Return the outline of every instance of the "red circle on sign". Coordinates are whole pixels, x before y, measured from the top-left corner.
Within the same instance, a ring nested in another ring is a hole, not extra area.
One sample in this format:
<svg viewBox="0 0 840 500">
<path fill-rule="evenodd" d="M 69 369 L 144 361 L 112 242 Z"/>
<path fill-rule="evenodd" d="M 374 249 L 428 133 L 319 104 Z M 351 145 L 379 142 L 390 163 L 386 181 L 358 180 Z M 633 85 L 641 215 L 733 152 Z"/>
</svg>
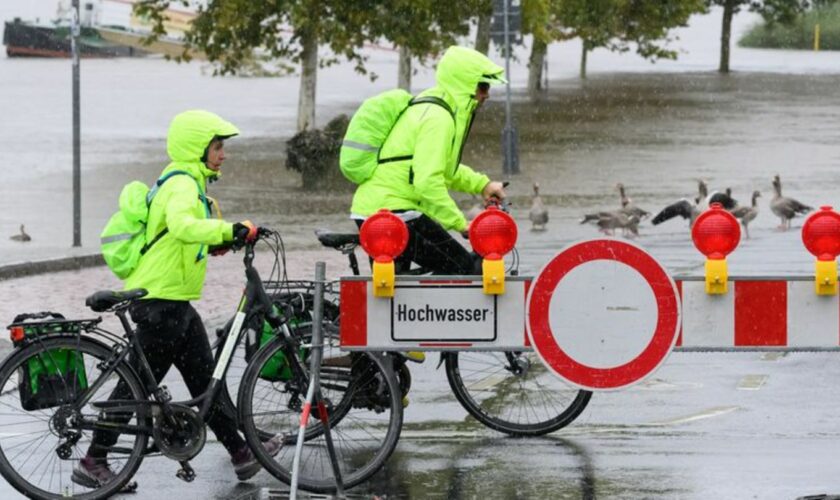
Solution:
<svg viewBox="0 0 840 500">
<path fill-rule="evenodd" d="M 571 245 L 555 256 L 541 271 L 532 283 L 526 307 L 529 338 L 535 350 L 551 370 L 564 379 L 579 387 L 590 390 L 604 390 L 615 389 L 632 385 L 654 371 L 661 363 L 676 343 L 680 322 L 680 306 L 675 284 L 657 261 L 642 249 L 629 243 L 608 239 L 597 239 Z M 623 365 L 606 368 L 592 367 L 573 359 L 556 341 L 549 322 L 549 308 L 552 297 L 560 281 L 573 269 L 583 264 L 599 260 L 607 260 L 619 262 L 636 270 L 647 282 L 653 293 L 657 307 L 656 327 L 650 341 L 638 356 Z"/>
</svg>

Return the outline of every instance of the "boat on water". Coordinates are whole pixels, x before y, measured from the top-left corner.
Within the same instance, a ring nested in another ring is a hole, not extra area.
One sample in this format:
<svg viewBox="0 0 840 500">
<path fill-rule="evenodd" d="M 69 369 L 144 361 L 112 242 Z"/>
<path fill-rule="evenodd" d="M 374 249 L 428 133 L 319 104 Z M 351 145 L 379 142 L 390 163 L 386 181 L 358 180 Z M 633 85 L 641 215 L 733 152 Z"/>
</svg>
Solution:
<svg viewBox="0 0 840 500">
<path fill-rule="evenodd" d="M 80 24 L 79 49 L 81 57 L 139 57 L 155 54 L 174 56 L 182 54 L 184 48 L 181 39 L 195 13 L 182 11 L 166 11 L 167 22 L 163 23 L 168 35 L 149 45 L 144 44 L 144 38 L 152 31 L 147 21 L 139 18 L 133 12 L 133 0 L 90 0 L 82 2 L 80 9 Z M 66 2 L 59 2 L 55 20 L 48 23 L 37 21 L 25 21 L 18 18 L 5 22 L 3 41 L 8 57 L 70 57 L 72 53 L 71 36 L 71 12 Z M 194 58 L 202 58 L 200 54 L 190 54 Z"/>
<path fill-rule="evenodd" d="M 69 25 L 41 25 L 16 18 L 12 22 L 5 22 L 3 42 L 6 48 L 6 52 L 9 57 L 71 57 L 71 41 Z M 136 57 L 148 55 L 150 53 L 133 46 L 116 43 L 105 39 L 95 27 L 81 27 L 79 39 L 79 51 L 81 57 Z"/>
</svg>

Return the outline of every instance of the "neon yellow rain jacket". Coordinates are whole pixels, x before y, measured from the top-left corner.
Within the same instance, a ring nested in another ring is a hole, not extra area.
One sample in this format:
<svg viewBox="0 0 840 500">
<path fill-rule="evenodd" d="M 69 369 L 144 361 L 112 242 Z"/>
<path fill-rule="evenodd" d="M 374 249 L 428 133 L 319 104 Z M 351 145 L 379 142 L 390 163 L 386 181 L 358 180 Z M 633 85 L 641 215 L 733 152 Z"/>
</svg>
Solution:
<svg viewBox="0 0 840 500">
<path fill-rule="evenodd" d="M 233 239 L 232 223 L 210 218 L 204 200 L 207 179 L 219 175 L 200 160 L 214 136 L 227 137 L 239 134 L 238 129 L 215 114 L 196 110 L 181 113 L 172 120 L 167 137 L 167 152 L 172 162 L 163 170 L 161 176 L 173 170 L 182 170 L 190 175 L 174 175 L 161 186 L 150 206 L 146 237 L 149 242 L 167 227 L 169 231 L 142 256 L 137 267 L 126 280 L 125 289 L 144 288 L 150 293 L 144 298 L 156 298 L 172 300 L 194 300 L 200 298 L 205 278 L 208 245 L 217 245 Z"/>
<path fill-rule="evenodd" d="M 503 69 L 478 52 L 468 48 L 453 46 L 448 49 L 440 61 L 436 73 L 436 86 L 419 95 L 442 97 L 454 112 L 454 119 L 442 106 L 426 103 L 410 106 L 401 116 L 381 148 L 380 160 L 396 157 L 413 155 L 410 159 L 381 163 L 370 178 L 359 186 L 354 195 L 351 212 L 357 215 L 368 216 L 383 208 L 393 210 L 419 210 L 449 230 L 464 231 L 468 225 L 465 217 L 449 194 L 448 189 L 473 194 L 479 194 L 489 181 L 488 177 L 460 163 L 461 152 L 467 138 L 477 104 L 474 96 L 478 82 L 504 83 Z"/>
</svg>

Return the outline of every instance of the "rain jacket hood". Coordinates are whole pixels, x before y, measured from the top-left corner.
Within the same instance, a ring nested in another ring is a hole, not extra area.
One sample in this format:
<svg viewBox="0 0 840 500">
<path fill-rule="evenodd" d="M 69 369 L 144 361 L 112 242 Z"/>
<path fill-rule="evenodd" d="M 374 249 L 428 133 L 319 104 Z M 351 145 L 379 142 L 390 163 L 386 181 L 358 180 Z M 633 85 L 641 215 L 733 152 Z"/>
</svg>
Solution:
<svg viewBox="0 0 840 500">
<path fill-rule="evenodd" d="M 167 138 L 167 152 L 172 162 L 164 172 L 175 170 L 183 170 L 188 172 L 204 185 L 204 181 L 209 178 L 217 178 L 221 173 L 210 169 L 201 160 L 213 137 L 228 138 L 239 134 L 239 130 L 232 124 L 213 113 L 201 110 L 190 110 L 179 114 L 174 117 L 170 125 Z"/>
<path fill-rule="evenodd" d="M 458 107 L 466 107 L 464 100 L 473 98 L 478 83 L 485 82 L 492 84 L 498 84 L 505 83 L 504 70 L 483 54 L 470 48 L 456 46 L 448 48 L 438 65 L 436 73 L 436 82 L 439 87 L 455 98 Z"/>
</svg>

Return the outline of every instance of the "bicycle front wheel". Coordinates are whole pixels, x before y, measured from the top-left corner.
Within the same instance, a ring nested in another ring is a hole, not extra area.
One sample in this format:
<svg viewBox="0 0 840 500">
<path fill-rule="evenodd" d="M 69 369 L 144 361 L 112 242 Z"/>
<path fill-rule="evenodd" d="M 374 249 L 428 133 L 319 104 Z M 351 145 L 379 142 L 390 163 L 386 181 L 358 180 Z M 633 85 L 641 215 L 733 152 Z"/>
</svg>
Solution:
<svg viewBox="0 0 840 500">
<path fill-rule="evenodd" d="M 100 412 L 93 404 L 106 401 L 118 384 L 126 388 L 124 399 L 145 399 L 145 391 L 133 371 L 123 362 L 107 375 L 103 370 L 114 353 L 103 344 L 78 337 L 55 337 L 34 343 L 11 354 L 0 367 L 0 457 L 0 474 L 16 489 L 30 498 L 49 499 L 71 498 L 86 499 L 105 498 L 118 492 L 136 472 L 142 460 L 148 437 L 144 433 L 125 434 L 113 437 L 107 449 L 107 464 L 116 476 L 105 484 L 74 480 L 74 472 L 92 444 L 92 430 L 79 422 L 95 422 Z M 142 409 L 139 414 L 129 411 L 121 413 L 108 412 L 108 420 L 118 420 L 135 428 L 148 425 L 148 413 Z M 75 401 L 93 391 L 87 404 L 78 408 Z"/>
<path fill-rule="evenodd" d="M 381 468 L 396 446 L 402 426 L 403 410 L 398 382 L 392 370 L 386 367 L 387 358 L 365 353 L 352 353 L 340 358 L 330 358 L 321 369 L 321 389 L 330 422 L 330 431 L 344 488 L 349 488 L 367 480 Z M 265 379 L 261 375 L 269 361 L 281 352 L 287 357 L 299 355 L 286 348 L 283 338 L 276 338 L 260 350 L 247 368 L 239 391 L 238 406 L 247 442 L 266 470 L 282 481 L 290 484 L 298 430 L 308 387 L 308 376 L 297 375 L 287 380 Z M 313 406 L 312 417 L 300 460 L 298 484 L 302 489 L 329 494 L 336 490 L 336 482 L 318 410 Z M 270 456 L 261 445 L 261 436 L 266 430 L 281 438 L 283 445 L 275 457 Z"/>
<path fill-rule="evenodd" d="M 534 353 L 528 352 L 454 352 L 446 354 L 446 374 L 451 389 L 462 406 L 474 417 L 489 428 L 515 436 L 539 436 L 558 430 L 570 424 L 584 411 L 591 397 L 592 392 L 569 387 L 548 371 Z"/>
</svg>

